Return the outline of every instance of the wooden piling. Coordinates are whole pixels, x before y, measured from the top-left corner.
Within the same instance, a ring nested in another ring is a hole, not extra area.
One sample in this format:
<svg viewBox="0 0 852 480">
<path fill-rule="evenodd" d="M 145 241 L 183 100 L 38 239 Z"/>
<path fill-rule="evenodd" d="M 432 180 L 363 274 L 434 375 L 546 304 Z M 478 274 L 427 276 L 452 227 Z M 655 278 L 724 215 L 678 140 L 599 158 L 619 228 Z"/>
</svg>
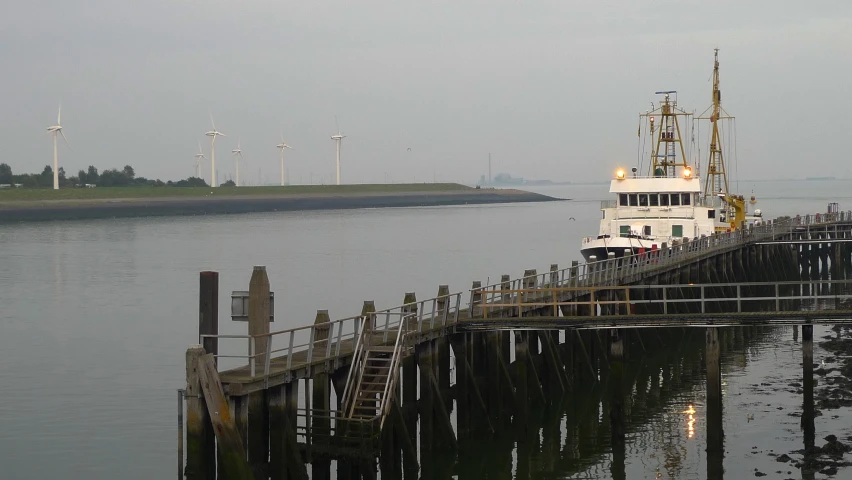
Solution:
<svg viewBox="0 0 852 480">
<path fill-rule="evenodd" d="M 707 435 L 707 450 L 723 450 L 722 411 L 721 366 L 719 327 L 707 327 L 705 334 L 706 383 Z"/>
<path fill-rule="evenodd" d="M 329 445 L 331 440 L 330 421 L 330 379 L 327 371 L 322 373 L 314 373 L 312 381 L 312 409 L 308 412 L 312 419 L 312 440 L 313 444 Z M 314 321 L 314 351 L 316 357 L 325 357 L 329 341 L 329 326 L 330 318 L 327 310 L 318 310 Z M 330 478 L 330 459 L 324 455 L 312 458 L 312 479 L 319 480 L 326 480 Z"/>
<path fill-rule="evenodd" d="M 218 272 L 212 271 L 201 271 L 199 281 L 199 342 L 203 347 L 205 352 L 218 356 L 218 338 L 201 338 L 202 335 L 218 335 L 218 297 L 219 283 Z"/>
<path fill-rule="evenodd" d="M 185 474 L 187 479 L 198 480 L 216 480 L 215 436 L 202 390 L 198 371 L 200 358 L 206 353 L 200 344 L 191 346 L 186 350 L 186 434 L 186 441 L 187 445 Z M 209 448 L 213 444 L 213 449 Z"/>
<path fill-rule="evenodd" d="M 220 452 L 219 457 L 219 478 L 241 480 L 254 480 L 256 477 L 246 460 L 246 455 L 235 423 L 230 415 L 229 407 L 222 388 L 212 354 L 206 354 L 196 359 L 198 377 L 210 417 L 212 421 Z"/>
<path fill-rule="evenodd" d="M 260 376 L 265 374 L 266 357 L 268 347 L 270 315 L 270 285 L 265 266 L 254 266 L 249 285 L 248 324 L 249 334 L 252 338 L 254 355 L 253 361 L 255 365 L 255 375 Z M 269 403 L 266 397 L 266 391 L 259 391 L 248 394 L 248 456 L 253 471 L 258 478 L 268 478 L 269 441 Z"/>
<path fill-rule="evenodd" d="M 802 325 L 803 381 L 803 411 L 801 421 L 801 426 L 804 433 L 804 444 L 806 451 L 814 449 L 815 444 L 815 427 L 814 420 L 815 414 L 813 392 L 814 387 L 813 370 L 813 324 Z"/>
<path fill-rule="evenodd" d="M 437 379 L 439 386 L 439 391 L 440 397 L 443 401 L 447 410 L 451 412 L 453 403 L 450 397 L 450 366 L 451 362 L 449 341 L 446 335 L 441 334 L 436 340 L 437 372 Z M 444 315 L 444 312 L 448 312 L 451 307 L 449 300 L 449 285 L 439 285 L 437 296 L 437 306 L 436 311 L 441 313 L 441 323 L 446 316 L 449 322 L 449 315 Z"/>
</svg>

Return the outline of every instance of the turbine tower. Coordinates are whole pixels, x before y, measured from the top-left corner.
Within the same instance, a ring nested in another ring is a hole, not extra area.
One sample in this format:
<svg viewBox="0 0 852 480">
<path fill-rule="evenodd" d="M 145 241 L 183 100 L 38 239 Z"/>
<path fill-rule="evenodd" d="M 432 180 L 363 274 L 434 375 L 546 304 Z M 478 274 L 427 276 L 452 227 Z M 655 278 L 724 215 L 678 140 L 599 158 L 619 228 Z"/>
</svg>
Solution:
<svg viewBox="0 0 852 480">
<path fill-rule="evenodd" d="M 234 157 L 235 167 L 235 185 L 240 187 L 239 176 L 239 162 L 243 161 L 243 158 L 240 147 L 240 140 L 238 136 L 238 144 L 236 148 L 231 151 Z"/>
<path fill-rule="evenodd" d="M 336 142 L 336 184 L 340 186 L 340 156 L 341 142 L 343 138 L 346 138 L 346 136 L 342 135 L 339 128 L 339 123 L 338 126 L 338 132 L 336 135 L 332 135 L 330 138 Z"/>
<path fill-rule="evenodd" d="M 213 129 L 204 134 L 211 137 L 211 187 L 216 187 L 216 179 L 215 156 L 215 138 L 218 136 L 227 136 L 222 133 L 217 131 L 211 114 L 210 116 Z"/>
<path fill-rule="evenodd" d="M 200 142 L 198 144 L 199 148 L 199 152 L 195 155 L 195 176 L 196 178 L 200 178 L 200 163 L 202 159 L 206 159 L 205 155 L 203 153 Z"/>
<path fill-rule="evenodd" d="M 64 140 L 70 149 L 70 145 L 62 130 L 60 119 L 61 115 L 61 104 L 58 110 L 57 121 L 56 125 L 47 128 L 47 132 L 53 136 L 53 186 L 54 190 L 60 189 L 59 188 L 58 159 L 58 152 L 57 135 L 61 135 Z"/>
<path fill-rule="evenodd" d="M 281 186 L 285 186 L 285 172 L 284 153 L 285 149 L 292 149 L 292 147 L 285 143 L 284 140 L 283 131 L 281 135 L 282 142 L 275 147 L 280 149 L 281 176 Z"/>
</svg>

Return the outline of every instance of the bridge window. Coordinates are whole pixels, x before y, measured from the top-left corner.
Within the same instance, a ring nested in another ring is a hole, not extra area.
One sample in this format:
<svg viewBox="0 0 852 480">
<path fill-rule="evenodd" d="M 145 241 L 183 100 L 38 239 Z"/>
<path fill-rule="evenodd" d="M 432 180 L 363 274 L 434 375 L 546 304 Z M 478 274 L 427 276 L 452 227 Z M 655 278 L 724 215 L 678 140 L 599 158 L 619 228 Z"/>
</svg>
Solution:
<svg viewBox="0 0 852 480">
<path fill-rule="evenodd" d="M 643 229 L 643 234 L 646 236 L 650 236 L 652 231 L 651 228 L 651 226 L 647 225 L 645 225 Z"/>
<path fill-rule="evenodd" d="M 658 194 L 649 194 L 649 205 L 653 207 L 655 207 L 659 205 L 659 201 Z"/>
<path fill-rule="evenodd" d="M 629 194 L 629 205 L 632 206 L 638 206 L 638 201 L 637 194 Z"/>
<path fill-rule="evenodd" d="M 716 211 L 714 209 L 710 209 L 709 211 L 708 209 L 708 218 L 713 219 L 714 219 L 716 215 L 715 216 Z"/>
<path fill-rule="evenodd" d="M 648 194 L 639 194 L 638 197 L 639 202 L 639 206 L 646 207 L 648 206 Z"/>
<path fill-rule="evenodd" d="M 660 206 L 669 206 L 669 195 L 667 194 L 660 194 L 659 197 L 660 202 Z"/>
<path fill-rule="evenodd" d="M 670 198 L 671 202 L 671 206 L 679 206 L 680 204 L 680 195 L 678 194 L 671 194 Z"/>
<path fill-rule="evenodd" d="M 628 195 L 626 194 L 619 194 L 619 205 L 622 206 L 628 206 Z"/>
<path fill-rule="evenodd" d="M 630 226 L 628 225 L 621 225 L 619 228 L 619 235 L 622 237 L 627 237 L 630 233 Z"/>
<path fill-rule="evenodd" d="M 683 237 L 683 225 L 672 225 L 672 237 L 678 238 Z"/>
<path fill-rule="evenodd" d="M 681 205 L 687 206 L 691 204 L 690 199 L 691 195 L 687 193 L 683 193 L 682 195 L 681 193 Z"/>
</svg>

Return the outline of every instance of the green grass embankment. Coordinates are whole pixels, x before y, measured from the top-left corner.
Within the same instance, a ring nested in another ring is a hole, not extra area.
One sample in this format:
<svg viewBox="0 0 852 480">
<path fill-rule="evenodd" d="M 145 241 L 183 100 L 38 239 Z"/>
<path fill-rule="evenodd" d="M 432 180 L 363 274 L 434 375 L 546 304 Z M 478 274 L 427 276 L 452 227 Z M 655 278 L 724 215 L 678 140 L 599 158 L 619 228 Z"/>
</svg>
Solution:
<svg viewBox="0 0 852 480">
<path fill-rule="evenodd" d="M 308 194 L 335 195 L 385 193 L 469 191 L 473 188 L 454 183 L 419 183 L 417 184 L 365 184 L 341 185 L 250 186 L 236 187 L 149 187 L 145 186 L 129 187 L 66 188 L 57 190 L 49 189 L 0 189 L 0 201 L 13 201 L 18 202 L 60 200 L 84 200 L 142 198 L 162 198 L 179 197 L 184 198 L 217 196 L 215 197 L 241 196 L 304 195 Z"/>
</svg>

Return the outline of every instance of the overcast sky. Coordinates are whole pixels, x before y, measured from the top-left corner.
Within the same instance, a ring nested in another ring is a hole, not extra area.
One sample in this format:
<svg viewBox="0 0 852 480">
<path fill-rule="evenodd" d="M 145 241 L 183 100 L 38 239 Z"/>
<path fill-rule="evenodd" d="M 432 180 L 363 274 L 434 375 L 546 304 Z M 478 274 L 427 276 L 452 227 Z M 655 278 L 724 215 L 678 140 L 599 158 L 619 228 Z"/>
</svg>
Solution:
<svg viewBox="0 0 852 480">
<path fill-rule="evenodd" d="M 5 2 L 0 17 L 0 162 L 10 163 L 15 171 L 39 171 L 52 160 L 52 146 L 45 128 L 55 123 L 57 106 L 62 103 L 62 125 L 74 151 L 60 146 L 60 163 L 69 173 L 92 164 L 102 169 L 132 164 L 140 176 L 175 180 L 192 174 L 199 140 L 209 158 L 210 111 L 225 137 L 216 141 L 219 175 L 233 175 L 230 151 L 240 137 L 250 181 L 279 179 L 277 148 L 282 133 L 294 149 L 288 152 L 289 173 L 294 183 L 333 179 L 335 114 L 343 134 L 343 183 L 396 181 L 475 180 L 486 171 L 490 151 L 494 172 L 580 182 L 607 180 L 616 166 L 636 165 L 638 114 L 648 108 L 656 90 L 678 89 L 680 106 L 699 113 L 709 105 L 714 46 L 720 48 L 723 106 L 737 118 L 737 170 L 741 178 L 780 178 L 830 175 L 852 177 L 849 146 L 852 67 L 852 3 L 848 0 L 781 1 L 777 0 L 413 1 L 107 0 Z M 208 162 L 202 176 L 210 179 Z"/>
</svg>

